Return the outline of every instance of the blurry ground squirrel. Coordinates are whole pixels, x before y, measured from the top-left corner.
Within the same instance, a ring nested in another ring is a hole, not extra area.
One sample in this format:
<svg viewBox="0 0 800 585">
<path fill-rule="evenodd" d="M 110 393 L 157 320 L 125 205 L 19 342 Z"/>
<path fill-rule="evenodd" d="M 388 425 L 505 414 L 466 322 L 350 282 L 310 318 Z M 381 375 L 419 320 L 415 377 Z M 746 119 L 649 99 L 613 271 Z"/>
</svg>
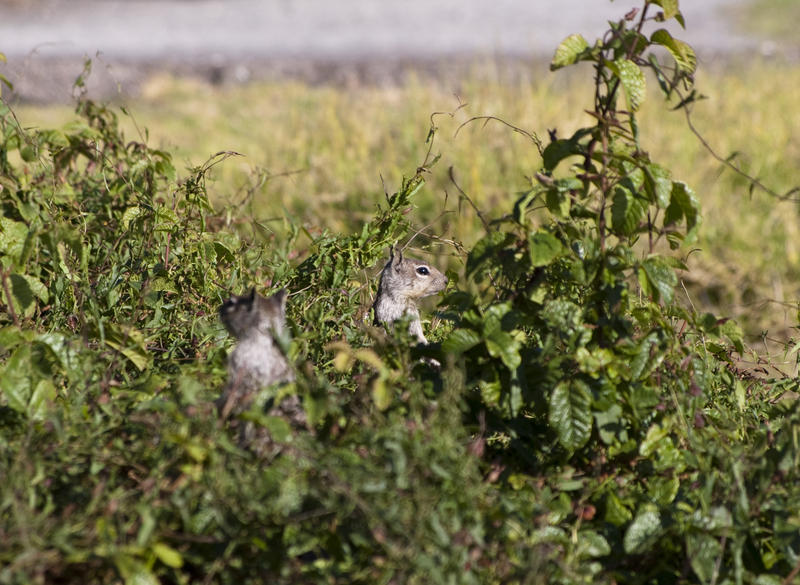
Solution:
<svg viewBox="0 0 800 585">
<path fill-rule="evenodd" d="M 247 295 L 230 297 L 219 309 L 220 318 L 225 327 L 238 341 L 228 358 L 228 380 L 222 395 L 217 401 L 217 406 L 223 419 L 248 409 L 258 390 L 276 383 L 294 381 L 294 372 L 277 339 L 286 334 L 285 310 L 287 293 L 283 289 L 266 298 L 256 294 L 255 288 Z M 277 408 L 277 414 L 284 414 L 293 420 L 302 413 L 297 396 L 285 398 Z"/>
<path fill-rule="evenodd" d="M 421 343 L 427 343 L 422 328 L 417 303 L 419 299 L 438 293 L 446 287 L 448 280 L 444 274 L 426 262 L 409 258 L 404 258 L 401 251 L 392 249 L 390 258 L 382 270 L 378 293 L 373 306 L 374 312 L 374 324 L 390 324 L 404 317 L 410 317 L 409 333 Z"/>
</svg>

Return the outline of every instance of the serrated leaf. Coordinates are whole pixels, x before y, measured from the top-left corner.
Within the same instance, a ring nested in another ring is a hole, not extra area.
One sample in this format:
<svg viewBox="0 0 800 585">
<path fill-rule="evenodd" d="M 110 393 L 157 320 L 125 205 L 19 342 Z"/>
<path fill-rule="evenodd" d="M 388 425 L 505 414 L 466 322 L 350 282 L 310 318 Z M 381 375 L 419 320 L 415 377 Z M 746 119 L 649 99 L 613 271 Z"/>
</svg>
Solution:
<svg viewBox="0 0 800 585">
<path fill-rule="evenodd" d="M 30 364 L 30 346 L 22 346 L 17 348 L 8 360 L 0 373 L 0 391 L 4 395 L 9 407 L 20 413 L 26 413 L 29 400 L 31 395 L 32 375 Z"/>
<path fill-rule="evenodd" d="M 22 252 L 28 235 L 28 227 L 26 224 L 12 220 L 0 215 L 0 253 L 10 257 L 13 263 L 17 263 Z"/>
<path fill-rule="evenodd" d="M 550 66 L 551 71 L 570 65 L 578 61 L 581 55 L 589 46 L 585 38 L 579 34 L 572 34 L 562 41 L 556 50 Z"/>
<path fill-rule="evenodd" d="M 615 189 L 611 210 L 612 216 L 612 228 L 619 234 L 626 236 L 630 236 L 634 234 L 643 218 L 646 210 L 644 205 L 626 189 L 619 187 Z"/>
<path fill-rule="evenodd" d="M 660 516 L 657 510 L 645 507 L 638 512 L 632 523 L 628 526 L 623 539 L 623 547 L 626 554 L 638 554 L 644 552 L 656 539 L 661 532 L 662 528 Z"/>
<path fill-rule="evenodd" d="M 531 265 L 534 267 L 545 266 L 549 264 L 566 250 L 559 239 L 549 232 L 543 231 L 537 231 L 529 234 L 529 250 Z"/>
<path fill-rule="evenodd" d="M 651 42 L 664 46 L 672 56 L 675 61 L 678 68 L 690 73 L 695 72 L 697 65 L 697 60 L 696 55 L 691 46 L 684 42 L 674 38 L 666 29 L 659 29 L 652 34 L 650 38 Z"/>
<path fill-rule="evenodd" d="M 636 380 L 640 378 L 645 370 L 645 368 L 650 361 L 650 355 L 653 344 L 657 343 L 657 334 L 650 334 L 639 342 L 635 353 L 630 361 L 631 380 Z"/>
<path fill-rule="evenodd" d="M 131 206 L 126 209 L 120 221 L 122 230 L 125 231 L 129 230 L 131 223 L 142 217 L 148 213 L 147 209 L 137 206 Z"/>
<path fill-rule="evenodd" d="M 573 452 L 585 444 L 588 440 L 592 430 L 591 397 L 584 383 L 578 380 L 561 381 L 554 389 L 550 397 L 548 419 L 549 423 L 556 431 L 559 442 L 566 450 Z"/>
<path fill-rule="evenodd" d="M 670 204 L 667 209 L 664 220 L 665 225 L 678 222 L 681 218 L 685 218 L 686 222 L 687 230 L 691 231 L 699 224 L 700 220 L 699 204 L 695 194 L 684 182 L 674 181 L 672 185 L 670 196 Z"/>
<path fill-rule="evenodd" d="M 643 102 L 646 96 L 646 82 L 644 74 L 638 65 L 627 59 L 619 59 L 607 65 L 615 74 L 620 81 L 625 94 L 628 105 L 628 109 L 633 112 L 637 111 Z"/>
<path fill-rule="evenodd" d="M 672 183 L 669 171 L 656 164 L 652 163 L 644 167 L 645 178 L 644 183 L 645 189 L 652 201 L 661 209 L 665 209 L 669 206 L 672 187 Z"/>
<path fill-rule="evenodd" d="M 639 273 L 639 280 L 645 290 L 651 294 L 657 302 L 659 299 L 668 304 L 672 302 L 674 295 L 674 289 L 677 285 L 677 277 L 671 266 L 657 255 L 643 260 Z"/>
</svg>

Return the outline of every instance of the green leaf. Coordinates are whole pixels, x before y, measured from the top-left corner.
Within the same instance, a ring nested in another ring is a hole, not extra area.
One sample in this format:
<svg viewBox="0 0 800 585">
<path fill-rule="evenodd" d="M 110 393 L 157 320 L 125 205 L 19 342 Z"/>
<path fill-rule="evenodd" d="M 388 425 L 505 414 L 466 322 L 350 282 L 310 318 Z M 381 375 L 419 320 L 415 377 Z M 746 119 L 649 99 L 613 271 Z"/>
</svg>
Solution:
<svg viewBox="0 0 800 585">
<path fill-rule="evenodd" d="M 608 64 L 608 68 L 612 70 L 620 81 L 626 96 L 629 110 L 633 112 L 637 111 L 645 99 L 646 93 L 646 83 L 644 74 L 638 65 L 627 59 L 622 58 Z"/>
<path fill-rule="evenodd" d="M 33 420 L 44 420 L 50 405 L 55 401 L 57 394 L 57 390 L 51 381 L 43 379 L 38 381 L 34 388 L 27 406 L 27 412 L 29 417 Z"/>
<path fill-rule="evenodd" d="M 0 253 L 10 257 L 13 264 L 17 263 L 23 250 L 28 234 L 29 229 L 26 224 L 12 220 L 0 215 Z"/>
<path fill-rule="evenodd" d="M 714 575 L 717 564 L 723 552 L 722 546 L 717 539 L 707 534 L 696 534 L 690 533 L 686 539 L 687 551 L 690 557 L 690 563 L 692 568 L 699 578 L 700 582 L 705 583 L 711 582 Z"/>
<path fill-rule="evenodd" d="M 611 551 L 611 547 L 605 537 L 595 531 L 587 530 L 578 533 L 578 556 L 581 557 L 597 558 L 609 555 Z"/>
<path fill-rule="evenodd" d="M 173 548 L 163 543 L 155 543 L 152 548 L 153 552 L 158 559 L 169 567 L 175 568 L 179 568 L 183 566 L 183 559 L 180 553 Z"/>
<path fill-rule="evenodd" d="M 49 129 L 47 130 L 41 130 L 38 134 L 42 141 L 51 147 L 61 148 L 65 148 L 69 146 L 69 142 L 64 133 L 58 130 Z"/>
<path fill-rule="evenodd" d="M 561 241 L 549 232 L 543 231 L 537 231 L 529 234 L 529 250 L 532 267 L 546 266 L 563 253 L 565 249 Z"/>
<path fill-rule="evenodd" d="M 252 420 L 266 429 L 269 433 L 272 439 L 280 443 L 288 441 L 291 437 L 291 428 L 289 423 L 284 418 L 277 416 L 265 414 L 262 410 L 258 410 L 257 416 L 250 418 L 251 412 L 248 412 L 248 420 Z"/>
<path fill-rule="evenodd" d="M 139 206 L 131 206 L 126 209 L 120 221 L 122 230 L 124 231 L 128 231 L 131 223 L 148 214 L 147 210 Z"/>
<path fill-rule="evenodd" d="M 643 261 L 639 270 L 639 281 L 645 291 L 653 296 L 654 300 L 660 300 L 668 304 L 672 302 L 674 295 L 674 289 L 677 285 L 678 281 L 675 273 L 671 266 L 662 258 L 658 256 L 653 256 Z"/>
<path fill-rule="evenodd" d="M 148 351 L 146 341 L 144 335 L 138 330 L 132 327 L 124 325 L 111 323 L 104 324 L 105 343 L 121 353 L 127 358 L 141 371 L 147 369 L 151 361 L 152 357 Z"/>
<path fill-rule="evenodd" d="M 603 370 L 613 361 L 614 355 L 612 351 L 606 348 L 596 348 L 591 351 L 585 347 L 580 347 L 575 353 L 575 358 L 582 373 L 593 374 Z"/>
<path fill-rule="evenodd" d="M 640 445 L 639 450 L 640 454 L 644 457 L 649 457 L 656 451 L 663 440 L 668 437 L 669 431 L 654 423 L 649 429 L 645 438 Z"/>
<path fill-rule="evenodd" d="M 612 215 L 612 228 L 619 234 L 626 236 L 631 236 L 636 232 L 645 214 L 646 209 L 644 205 L 629 191 L 618 186 L 615 190 L 611 209 Z"/>
<path fill-rule="evenodd" d="M 160 581 L 143 563 L 133 556 L 123 553 L 114 554 L 114 562 L 117 569 L 123 579 L 125 585 L 160 585 Z"/>
<path fill-rule="evenodd" d="M 665 225 L 678 222 L 682 218 L 686 219 L 687 230 L 691 231 L 699 225 L 700 221 L 700 216 L 699 203 L 694 192 L 683 182 L 676 181 L 672 183 L 672 189 L 670 195 L 670 204 L 667 209 L 664 220 Z"/>
<path fill-rule="evenodd" d="M 31 396 L 33 375 L 30 363 L 30 346 L 19 346 L 6 362 L 0 374 L 0 390 L 5 397 L 8 405 L 11 409 L 23 414 L 27 413 L 28 405 Z"/>
<path fill-rule="evenodd" d="M 544 150 L 542 154 L 544 169 L 549 172 L 553 171 L 562 160 L 570 156 L 578 155 L 582 153 L 582 148 L 579 142 L 574 137 L 568 140 L 566 139 L 558 139 L 550 142 Z M 548 189 L 547 198 L 553 198 L 560 199 L 568 196 L 568 192 L 559 188 L 555 183 L 552 188 Z M 549 200 L 547 204 L 550 208 Z"/>
<path fill-rule="evenodd" d="M 610 523 L 618 527 L 622 526 L 629 521 L 632 517 L 631 511 L 623 503 L 617 495 L 613 492 L 609 492 L 606 496 L 605 503 L 605 520 Z"/>
<path fill-rule="evenodd" d="M 724 322 L 720 328 L 721 333 L 727 337 L 733 345 L 736 350 L 740 355 L 744 353 L 743 336 L 743 332 L 740 326 L 733 320 L 731 319 Z"/>
<path fill-rule="evenodd" d="M 657 5 L 661 7 L 664 15 L 664 19 L 670 19 L 676 17 L 680 15 L 679 8 L 679 4 L 678 0 L 652 0 L 652 3 Z"/>
<path fill-rule="evenodd" d="M 489 353 L 492 357 L 499 357 L 509 370 L 515 370 L 521 363 L 521 357 L 519 353 L 520 345 L 519 341 L 508 332 L 500 331 L 494 331 L 486 340 L 486 346 Z"/>
<path fill-rule="evenodd" d="M 662 530 L 661 520 L 658 511 L 648 506 L 641 508 L 632 523 L 628 526 L 623 539 L 623 547 L 626 554 L 638 554 L 647 550 L 656 540 Z"/>
<path fill-rule="evenodd" d="M 672 189 L 672 184 L 669 171 L 654 163 L 652 163 L 644 167 L 644 187 L 652 202 L 656 204 L 661 209 L 667 208 L 670 202 L 670 198 Z"/>
<path fill-rule="evenodd" d="M 650 38 L 651 42 L 664 46 L 670 53 L 675 61 L 678 68 L 690 73 L 695 72 L 697 65 L 697 60 L 696 55 L 691 46 L 684 42 L 676 39 L 665 29 L 659 29 L 652 34 Z"/>
<path fill-rule="evenodd" d="M 594 411 L 593 415 L 598 433 L 601 439 L 606 445 L 611 445 L 616 441 L 623 443 L 628 440 L 627 430 L 624 425 L 625 422 L 622 416 L 622 408 L 617 404 L 612 404 L 606 411 Z"/>
<path fill-rule="evenodd" d="M 445 353 L 459 355 L 475 346 L 481 342 L 481 336 L 476 330 L 459 328 L 453 330 L 442 343 L 442 351 Z"/>
<path fill-rule="evenodd" d="M 645 372 L 647 366 L 651 361 L 651 352 L 653 345 L 657 343 L 658 337 L 656 333 L 652 333 L 641 340 L 635 348 L 635 352 L 631 354 L 630 365 L 630 374 L 632 380 L 637 380 L 641 378 Z"/>
<path fill-rule="evenodd" d="M 33 420 L 40 420 L 44 418 L 51 403 L 55 400 L 57 392 L 55 387 L 49 379 L 39 379 L 31 365 L 31 348 L 27 346 L 18 347 L 7 361 L 4 368 L 0 373 L 0 392 L 5 396 L 8 406 L 12 409 L 27 416 Z"/>
<path fill-rule="evenodd" d="M 485 336 L 489 336 L 496 331 L 508 330 L 512 327 L 504 327 L 504 321 L 512 309 L 512 304 L 509 302 L 491 304 L 485 311 L 483 318 L 483 331 Z M 514 318 L 512 313 L 511 317 Z"/>
<path fill-rule="evenodd" d="M 556 50 L 550 66 L 551 71 L 570 65 L 578 61 L 583 53 L 589 48 L 588 43 L 582 35 L 578 34 L 572 34 L 562 41 Z"/>
<path fill-rule="evenodd" d="M 680 486 L 680 482 L 677 476 L 667 477 L 660 477 L 656 476 L 651 478 L 648 483 L 648 493 L 654 502 L 661 506 L 667 506 L 671 504 L 677 495 Z"/>
<path fill-rule="evenodd" d="M 557 433 L 559 442 L 568 452 L 573 452 L 585 444 L 588 440 L 592 430 L 591 396 L 584 382 L 577 380 L 561 381 L 554 389 L 550 397 L 548 420 Z"/>
<path fill-rule="evenodd" d="M 499 248 L 503 247 L 506 240 L 510 235 L 503 232 L 496 231 L 492 231 L 475 244 L 469 254 L 466 265 L 466 275 L 470 276 L 477 272 L 486 264 L 495 261 L 499 252 Z"/>
</svg>

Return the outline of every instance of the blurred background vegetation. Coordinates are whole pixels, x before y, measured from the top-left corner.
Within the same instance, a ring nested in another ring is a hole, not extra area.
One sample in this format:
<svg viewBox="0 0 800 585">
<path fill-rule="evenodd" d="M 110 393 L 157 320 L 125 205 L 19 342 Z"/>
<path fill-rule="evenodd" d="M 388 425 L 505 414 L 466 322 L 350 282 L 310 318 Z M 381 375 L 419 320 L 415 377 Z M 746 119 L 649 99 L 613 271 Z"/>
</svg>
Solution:
<svg viewBox="0 0 800 585">
<path fill-rule="evenodd" d="M 549 74 L 543 65 L 534 65 L 524 74 L 489 63 L 474 66 L 454 87 L 422 73 L 409 73 L 402 82 L 383 86 L 330 86 L 291 81 L 216 86 L 197 78 L 155 75 L 145 83 L 140 99 L 124 104 L 129 115 L 120 117 L 128 139 L 149 133 L 151 145 L 172 151 L 177 166 L 193 167 L 218 150 L 231 149 L 243 154 L 215 167 L 208 185 L 212 202 L 241 205 L 242 212 L 263 219 L 277 231 L 284 213 L 292 214 L 313 233 L 323 230 L 354 231 L 399 184 L 403 172 L 422 161 L 432 112 L 438 131 L 436 150 L 444 156 L 429 179 L 432 196 L 424 199 L 416 215 L 421 227 L 433 221 L 432 231 L 471 245 L 477 218 L 470 207 L 457 208 L 457 189 L 450 178 L 450 166 L 459 185 L 481 209 L 505 209 L 514 193 L 526 189 L 540 160 L 530 138 L 497 121 L 478 120 L 461 127 L 474 116 L 492 116 L 544 138 L 550 129 L 565 137 L 587 121 L 577 113 L 589 107 L 590 76 L 584 71 Z M 785 341 L 795 333 L 800 285 L 800 223 L 797 193 L 785 202 L 758 190 L 750 191 L 747 181 L 715 160 L 689 130 L 682 112 L 666 113 L 651 78 L 651 95 L 640 115 L 644 143 L 652 146 L 652 159 L 663 162 L 698 193 L 705 218 L 696 250 L 691 251 L 684 302 L 740 320 L 752 345 L 763 352 L 762 337 Z M 799 184 L 800 114 L 795 97 L 800 94 L 800 67 L 795 63 L 760 59 L 720 64 L 699 72 L 697 84 L 704 97 L 693 109 L 693 123 L 713 149 L 782 195 Z M 73 117 L 70 105 L 20 105 L 15 109 L 24 126 L 57 127 Z"/>
</svg>

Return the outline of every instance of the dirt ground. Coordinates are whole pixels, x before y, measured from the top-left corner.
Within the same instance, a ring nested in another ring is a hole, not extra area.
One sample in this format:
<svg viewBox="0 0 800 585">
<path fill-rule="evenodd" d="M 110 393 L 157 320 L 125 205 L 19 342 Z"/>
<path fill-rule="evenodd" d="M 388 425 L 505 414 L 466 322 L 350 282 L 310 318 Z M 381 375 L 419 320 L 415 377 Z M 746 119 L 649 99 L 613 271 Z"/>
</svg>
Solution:
<svg viewBox="0 0 800 585">
<path fill-rule="evenodd" d="M 604 32 L 607 20 L 621 18 L 629 9 L 642 3 L 637 0 L 492 0 L 253 0 L 0 0 L 0 49 L 9 59 L 0 70 L 15 83 L 15 99 L 38 102 L 69 101 L 72 84 L 87 56 L 95 59 L 90 88 L 95 96 L 136 95 L 144 78 L 159 70 L 202 76 L 215 83 L 242 82 L 260 78 L 293 77 L 318 82 L 391 82 L 410 67 L 451 71 L 479 59 L 509 63 L 548 59 L 562 38 L 576 31 L 591 39 Z M 744 0 L 684 0 L 681 5 L 689 28 L 676 32 L 695 47 L 702 61 L 760 48 L 759 41 L 737 33 L 728 15 Z"/>
</svg>

